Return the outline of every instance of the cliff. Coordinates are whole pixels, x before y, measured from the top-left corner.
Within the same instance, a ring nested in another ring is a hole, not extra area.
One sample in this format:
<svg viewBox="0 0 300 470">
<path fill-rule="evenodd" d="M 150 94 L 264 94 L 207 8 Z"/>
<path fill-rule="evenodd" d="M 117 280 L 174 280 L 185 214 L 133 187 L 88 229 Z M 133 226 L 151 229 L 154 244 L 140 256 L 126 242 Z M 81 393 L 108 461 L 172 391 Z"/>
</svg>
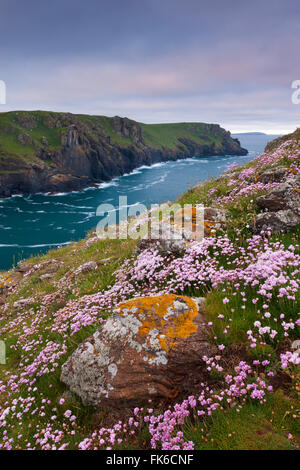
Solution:
<svg viewBox="0 0 300 470">
<path fill-rule="evenodd" d="M 300 138 L 300 128 L 298 128 L 292 133 L 283 135 L 269 142 L 266 146 L 265 150 L 266 152 L 270 152 L 275 150 L 279 148 L 282 144 L 290 142 L 299 142 Z"/>
<path fill-rule="evenodd" d="M 145 124 L 136 122 L 127 118 L 83 115 L 38 111 L 29 112 L 20 111 L 0 114 L 0 197 L 21 193 L 48 192 L 76 190 L 104 181 L 131 171 L 141 165 L 196 156 L 231 155 L 245 155 L 248 151 L 240 147 L 239 140 L 231 138 L 230 133 L 216 124 L 194 123 L 159 124 Z"/>
</svg>

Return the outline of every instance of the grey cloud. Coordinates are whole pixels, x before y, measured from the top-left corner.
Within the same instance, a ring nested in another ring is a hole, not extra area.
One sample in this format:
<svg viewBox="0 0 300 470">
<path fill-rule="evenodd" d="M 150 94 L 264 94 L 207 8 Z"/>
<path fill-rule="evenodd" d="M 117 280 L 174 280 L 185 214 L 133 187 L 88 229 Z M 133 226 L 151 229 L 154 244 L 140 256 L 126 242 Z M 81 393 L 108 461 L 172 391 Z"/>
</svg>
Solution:
<svg viewBox="0 0 300 470">
<path fill-rule="evenodd" d="M 53 0 L 48 3 L 37 0 L 1 0 L 0 5 L 0 78 L 6 81 L 8 93 L 8 104 L 0 110 L 23 108 L 28 109 L 40 108 L 113 115 L 120 114 L 148 122 L 187 120 L 202 120 L 222 123 L 229 127 L 251 128 L 255 125 L 262 129 L 279 127 L 293 129 L 299 122 L 300 107 L 291 104 L 291 81 L 300 79 L 298 63 L 300 28 L 300 3 L 295 0 L 272 0 L 245 2 L 230 0 L 225 1 L 177 0 L 97 0 L 59 0 Z"/>
</svg>

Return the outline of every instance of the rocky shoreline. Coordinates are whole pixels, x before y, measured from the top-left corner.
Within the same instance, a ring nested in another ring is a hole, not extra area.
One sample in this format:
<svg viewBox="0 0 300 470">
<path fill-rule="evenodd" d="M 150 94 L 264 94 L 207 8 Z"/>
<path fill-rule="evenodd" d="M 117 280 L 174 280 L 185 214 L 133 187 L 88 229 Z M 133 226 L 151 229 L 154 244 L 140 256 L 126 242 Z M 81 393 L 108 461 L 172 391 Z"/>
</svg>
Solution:
<svg viewBox="0 0 300 470">
<path fill-rule="evenodd" d="M 109 127 L 105 127 L 103 118 L 95 119 L 70 114 L 34 112 L 30 113 L 15 112 L 13 117 L 10 113 L 3 113 L 0 118 L 0 197 L 8 197 L 15 194 L 45 192 L 65 192 L 82 189 L 103 182 L 130 172 L 143 165 L 151 165 L 155 163 L 198 156 L 233 155 L 246 155 L 248 151 L 241 147 L 239 141 L 231 137 L 229 132 L 214 124 L 192 124 L 186 129 L 187 124 L 177 125 L 172 145 L 165 138 L 171 129 L 162 125 L 159 137 L 168 143 L 162 146 L 160 141 L 151 140 L 147 126 L 121 117 L 109 118 Z M 11 153 L 11 146 L 6 151 L 3 144 L 8 137 L 16 141 L 18 153 Z M 2 123 L 4 114 L 9 115 L 9 121 Z M 50 135 L 51 139 L 42 134 Z"/>
</svg>

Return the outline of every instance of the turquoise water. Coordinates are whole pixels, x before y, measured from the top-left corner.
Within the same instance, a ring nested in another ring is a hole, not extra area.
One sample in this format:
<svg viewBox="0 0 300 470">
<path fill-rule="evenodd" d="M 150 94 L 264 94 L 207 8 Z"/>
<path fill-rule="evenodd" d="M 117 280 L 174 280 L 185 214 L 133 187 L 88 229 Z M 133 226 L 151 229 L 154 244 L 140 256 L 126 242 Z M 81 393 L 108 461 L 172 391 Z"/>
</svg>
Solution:
<svg viewBox="0 0 300 470">
<path fill-rule="evenodd" d="M 96 214 L 96 209 L 100 204 L 107 203 L 118 206 L 119 196 L 127 196 L 129 206 L 140 203 L 148 206 L 152 203 L 161 203 L 174 200 L 182 193 L 192 186 L 199 182 L 220 175 L 231 163 L 243 164 L 262 152 L 266 144 L 274 136 L 245 136 L 240 138 L 242 146 L 249 150 L 249 155 L 242 157 L 234 156 L 198 157 L 172 162 L 156 164 L 150 167 L 142 167 L 129 174 L 100 185 L 96 188 L 89 188 L 84 191 L 51 195 L 40 194 L 15 196 L 10 198 L 0 200 L 0 269 L 7 269 L 20 260 L 32 255 L 46 252 L 49 248 L 65 244 L 84 237 L 87 231 L 95 227 L 100 219 Z"/>
</svg>

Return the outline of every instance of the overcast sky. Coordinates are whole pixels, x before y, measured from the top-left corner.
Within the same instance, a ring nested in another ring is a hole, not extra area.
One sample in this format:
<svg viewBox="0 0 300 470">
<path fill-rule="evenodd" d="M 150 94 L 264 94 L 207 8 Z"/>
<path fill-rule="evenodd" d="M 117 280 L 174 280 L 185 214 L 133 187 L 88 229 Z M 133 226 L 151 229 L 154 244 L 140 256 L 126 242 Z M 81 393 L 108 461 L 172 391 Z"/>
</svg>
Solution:
<svg viewBox="0 0 300 470">
<path fill-rule="evenodd" d="M 0 111 L 20 109 L 41 109 L 107 115 L 119 115 L 150 123 L 188 121 L 215 122 L 232 131 L 262 131 L 273 133 L 292 131 L 300 125 L 300 106 L 292 103 L 292 82 L 300 78 L 300 0 L 106 0 L 0 0 L 0 79 L 7 83 L 7 105 L 0 105 Z"/>
</svg>

